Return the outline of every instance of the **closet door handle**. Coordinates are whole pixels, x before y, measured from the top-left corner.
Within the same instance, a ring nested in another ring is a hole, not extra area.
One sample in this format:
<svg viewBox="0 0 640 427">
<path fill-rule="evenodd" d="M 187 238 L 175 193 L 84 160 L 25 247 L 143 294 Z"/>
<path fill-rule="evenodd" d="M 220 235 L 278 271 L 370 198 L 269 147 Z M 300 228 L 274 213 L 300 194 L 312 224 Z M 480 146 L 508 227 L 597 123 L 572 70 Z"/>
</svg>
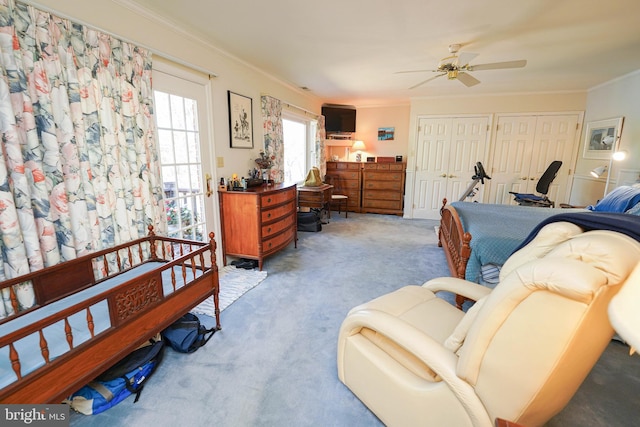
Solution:
<svg viewBox="0 0 640 427">
<path fill-rule="evenodd" d="M 457 176 L 453 175 L 449 175 L 449 178 L 454 178 Z"/>
<path fill-rule="evenodd" d="M 527 177 L 522 177 L 519 179 L 523 180 L 527 180 Z"/>
<path fill-rule="evenodd" d="M 439 176 L 445 178 L 448 176 L 446 174 L 442 174 L 442 175 Z"/>
</svg>

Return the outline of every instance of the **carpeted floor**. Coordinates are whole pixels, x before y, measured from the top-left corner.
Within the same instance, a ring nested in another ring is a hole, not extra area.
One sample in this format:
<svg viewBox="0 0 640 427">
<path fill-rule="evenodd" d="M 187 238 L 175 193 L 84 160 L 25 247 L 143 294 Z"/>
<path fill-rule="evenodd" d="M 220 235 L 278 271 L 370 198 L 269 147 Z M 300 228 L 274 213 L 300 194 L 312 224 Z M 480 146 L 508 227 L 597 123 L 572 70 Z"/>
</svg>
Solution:
<svg viewBox="0 0 640 427">
<path fill-rule="evenodd" d="M 404 219 L 397 216 L 352 214 L 347 219 L 334 213 L 330 223 L 320 233 L 300 233 L 297 249 L 293 245 L 264 261 L 269 274 L 260 284 L 247 292 L 221 313 L 222 328 L 206 346 L 189 355 L 166 351 L 163 363 L 146 386 L 138 402 L 128 399 L 102 414 L 90 417 L 72 413 L 70 425 L 111 427 L 128 425 L 177 426 L 380 426 L 380 422 L 336 377 L 336 345 L 338 329 L 348 310 L 354 306 L 407 284 L 419 284 L 431 278 L 449 274 L 442 249 L 437 247 L 434 229 L 437 221 Z M 613 342 L 568 407 L 547 426 L 633 426 L 640 416 L 640 358 L 626 356 L 626 346 Z M 203 316 L 210 327 L 214 319 Z"/>
</svg>

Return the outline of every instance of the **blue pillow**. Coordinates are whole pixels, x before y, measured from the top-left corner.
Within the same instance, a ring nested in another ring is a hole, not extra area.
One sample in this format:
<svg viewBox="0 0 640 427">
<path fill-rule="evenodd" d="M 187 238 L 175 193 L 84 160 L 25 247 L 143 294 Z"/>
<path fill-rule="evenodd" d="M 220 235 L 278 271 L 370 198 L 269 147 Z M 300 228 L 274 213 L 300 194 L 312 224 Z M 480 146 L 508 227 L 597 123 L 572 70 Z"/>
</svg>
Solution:
<svg viewBox="0 0 640 427">
<path fill-rule="evenodd" d="M 592 211 L 609 212 L 626 212 L 626 211 L 640 202 L 640 188 L 629 186 L 621 186 L 614 189 L 609 193 L 594 206 L 592 205 L 586 208 Z"/>
<path fill-rule="evenodd" d="M 635 215 L 640 215 L 640 203 L 637 203 L 636 205 L 626 211 L 625 213 Z"/>
</svg>

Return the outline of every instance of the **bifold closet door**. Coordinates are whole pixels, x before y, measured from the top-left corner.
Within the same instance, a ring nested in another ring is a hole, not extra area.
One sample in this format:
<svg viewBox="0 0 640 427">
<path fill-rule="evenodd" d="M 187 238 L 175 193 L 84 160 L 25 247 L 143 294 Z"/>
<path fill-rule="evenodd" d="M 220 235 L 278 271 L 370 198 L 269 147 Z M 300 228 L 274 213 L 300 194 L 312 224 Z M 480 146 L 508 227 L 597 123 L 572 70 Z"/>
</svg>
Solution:
<svg viewBox="0 0 640 427">
<path fill-rule="evenodd" d="M 413 218 L 439 219 L 442 199 L 446 197 L 450 201 L 458 200 L 472 181 L 474 173 L 474 167 L 478 161 L 485 163 L 488 151 L 487 146 L 489 126 L 489 119 L 486 115 L 478 117 L 453 117 L 419 118 L 416 153 L 416 165 L 413 192 Z M 479 186 L 479 190 L 474 199 L 482 200 L 483 187 Z"/>
<path fill-rule="evenodd" d="M 578 135 L 580 118 L 578 114 L 551 114 L 541 115 L 499 116 L 497 120 L 497 127 L 490 169 L 487 173 L 491 176 L 489 196 L 486 201 L 490 203 L 505 204 L 515 204 L 513 196 L 508 192 L 529 193 L 536 193 L 536 186 L 540 178 L 552 161 L 561 160 L 563 164 L 549 190 L 548 197 L 557 204 L 565 202 L 569 181 L 569 177 L 573 169 L 574 150 Z"/>
</svg>

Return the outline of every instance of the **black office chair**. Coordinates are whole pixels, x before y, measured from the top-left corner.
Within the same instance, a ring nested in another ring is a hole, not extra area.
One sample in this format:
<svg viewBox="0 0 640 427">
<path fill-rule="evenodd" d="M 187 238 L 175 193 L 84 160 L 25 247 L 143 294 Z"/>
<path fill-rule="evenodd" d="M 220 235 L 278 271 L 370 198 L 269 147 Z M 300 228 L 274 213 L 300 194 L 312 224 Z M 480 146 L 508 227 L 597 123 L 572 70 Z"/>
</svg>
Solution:
<svg viewBox="0 0 640 427">
<path fill-rule="evenodd" d="M 556 161 L 551 162 L 551 163 L 540 178 L 536 186 L 536 191 L 542 195 L 538 195 L 529 193 L 521 193 L 509 192 L 514 195 L 516 203 L 522 206 L 555 207 L 555 203 L 548 199 L 547 195 L 550 185 L 556 177 L 558 171 L 562 165 L 562 161 Z"/>
</svg>

